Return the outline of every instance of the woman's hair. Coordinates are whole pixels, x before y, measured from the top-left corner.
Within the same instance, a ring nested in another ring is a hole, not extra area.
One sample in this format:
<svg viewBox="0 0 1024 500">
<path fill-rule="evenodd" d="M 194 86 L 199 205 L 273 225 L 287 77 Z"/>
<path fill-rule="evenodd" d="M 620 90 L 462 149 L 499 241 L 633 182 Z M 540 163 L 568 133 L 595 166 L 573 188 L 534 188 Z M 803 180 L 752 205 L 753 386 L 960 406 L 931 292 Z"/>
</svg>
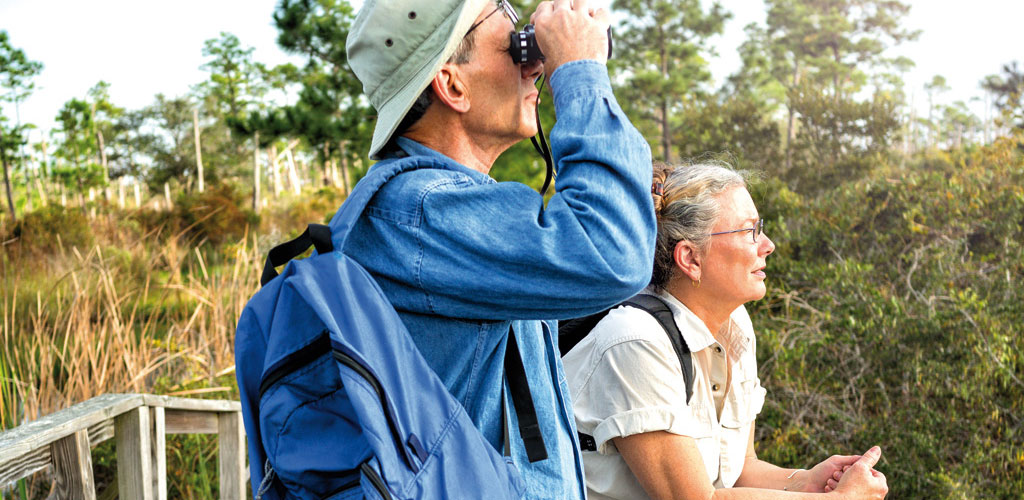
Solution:
<svg viewBox="0 0 1024 500">
<path fill-rule="evenodd" d="M 733 187 L 746 187 L 747 172 L 733 170 L 725 163 L 702 162 L 676 166 L 654 163 L 652 193 L 657 221 L 657 239 L 651 285 L 660 290 L 664 289 L 675 268 L 673 253 L 677 242 L 684 240 L 693 243 L 701 253 L 706 252 L 710 243 L 711 229 L 719 217 L 720 207 L 715 196 Z"/>
</svg>

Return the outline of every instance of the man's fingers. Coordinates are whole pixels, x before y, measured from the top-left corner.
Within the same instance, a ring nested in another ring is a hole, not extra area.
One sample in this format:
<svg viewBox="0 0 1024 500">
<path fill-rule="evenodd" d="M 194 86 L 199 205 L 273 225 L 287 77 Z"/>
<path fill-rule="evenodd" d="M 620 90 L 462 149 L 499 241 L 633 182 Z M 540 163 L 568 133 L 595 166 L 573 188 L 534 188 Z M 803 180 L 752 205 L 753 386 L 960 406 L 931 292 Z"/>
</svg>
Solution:
<svg viewBox="0 0 1024 500">
<path fill-rule="evenodd" d="M 565 9 L 571 9 L 572 5 L 571 0 L 553 0 L 552 4 L 554 10 Z"/>
<path fill-rule="evenodd" d="M 873 468 L 876 463 L 877 463 L 881 456 L 881 450 L 879 446 L 874 446 L 868 450 L 856 463 L 865 465 L 869 469 Z"/>
<path fill-rule="evenodd" d="M 589 13 L 592 9 L 589 8 L 589 0 L 572 0 L 572 9 L 580 12 Z"/>
<path fill-rule="evenodd" d="M 534 12 L 530 17 L 530 22 L 534 23 L 535 18 L 539 15 L 549 14 L 553 8 L 553 5 L 551 1 L 545 1 L 540 3 L 537 7 Z"/>
</svg>

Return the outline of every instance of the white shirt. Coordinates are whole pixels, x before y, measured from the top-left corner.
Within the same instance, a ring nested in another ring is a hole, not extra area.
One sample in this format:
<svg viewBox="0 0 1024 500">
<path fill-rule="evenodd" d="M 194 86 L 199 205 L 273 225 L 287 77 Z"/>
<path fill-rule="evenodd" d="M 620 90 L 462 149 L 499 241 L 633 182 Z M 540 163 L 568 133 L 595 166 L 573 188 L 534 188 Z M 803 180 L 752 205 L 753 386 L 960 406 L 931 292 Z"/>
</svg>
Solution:
<svg viewBox="0 0 1024 500">
<path fill-rule="evenodd" d="M 763 406 L 766 392 L 757 376 L 755 339 L 749 316 L 743 306 L 734 311 L 722 337 L 725 346 L 719 343 L 700 319 L 669 293 L 659 293 L 672 310 L 675 321 L 692 353 L 695 374 L 692 399 L 687 405 L 685 385 L 678 358 L 665 331 L 653 316 L 633 307 L 620 307 L 613 310 L 562 359 L 573 400 L 578 431 L 594 436 L 598 451 L 584 451 L 583 456 L 589 499 L 649 499 L 615 447 L 612 438 L 657 431 L 665 431 L 694 438 L 703 460 L 709 481 L 717 488 L 732 487 L 742 471 L 752 424 Z M 732 381 L 728 381 L 728 362 L 732 364 Z"/>
</svg>

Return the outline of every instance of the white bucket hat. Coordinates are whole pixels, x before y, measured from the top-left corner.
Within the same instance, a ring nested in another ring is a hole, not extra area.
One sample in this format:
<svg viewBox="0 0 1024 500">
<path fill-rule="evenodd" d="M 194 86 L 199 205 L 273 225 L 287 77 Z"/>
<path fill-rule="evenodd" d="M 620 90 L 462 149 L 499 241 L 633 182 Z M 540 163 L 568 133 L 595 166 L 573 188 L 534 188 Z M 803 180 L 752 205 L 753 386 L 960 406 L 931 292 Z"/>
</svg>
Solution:
<svg viewBox="0 0 1024 500">
<path fill-rule="evenodd" d="M 369 153 L 370 158 L 375 160 L 415 101 L 454 52 L 477 16 L 492 0 L 367 0 L 359 12 L 352 26 L 346 44 L 349 63 L 363 87 L 365 93 L 378 114 Z"/>
</svg>

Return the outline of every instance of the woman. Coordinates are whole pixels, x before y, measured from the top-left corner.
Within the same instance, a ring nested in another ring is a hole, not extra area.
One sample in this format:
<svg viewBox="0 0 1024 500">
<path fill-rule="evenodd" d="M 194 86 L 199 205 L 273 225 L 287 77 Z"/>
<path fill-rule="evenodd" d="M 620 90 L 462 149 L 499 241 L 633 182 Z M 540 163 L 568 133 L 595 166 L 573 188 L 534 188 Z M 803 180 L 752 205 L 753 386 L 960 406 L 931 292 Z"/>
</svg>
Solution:
<svg viewBox="0 0 1024 500">
<path fill-rule="evenodd" d="M 590 499 L 735 499 L 811 498 L 828 494 L 827 498 L 882 499 L 887 491 L 884 476 L 871 468 L 881 454 L 876 446 L 862 456 L 833 456 L 809 470 L 780 468 L 757 459 L 753 444 L 755 416 L 760 412 L 766 393 L 757 376 L 755 340 L 751 323 L 743 304 L 765 296 L 765 262 L 776 246 L 762 231 L 763 225 L 741 174 L 721 166 L 703 164 L 679 167 L 655 166 L 653 194 L 658 221 L 658 238 L 651 286 L 644 292 L 657 295 L 667 303 L 693 358 L 693 391 L 688 403 L 680 362 L 664 330 L 652 315 L 633 307 L 616 307 L 563 358 L 573 400 L 578 430 L 593 437 L 597 450 L 583 453 Z"/>
</svg>

